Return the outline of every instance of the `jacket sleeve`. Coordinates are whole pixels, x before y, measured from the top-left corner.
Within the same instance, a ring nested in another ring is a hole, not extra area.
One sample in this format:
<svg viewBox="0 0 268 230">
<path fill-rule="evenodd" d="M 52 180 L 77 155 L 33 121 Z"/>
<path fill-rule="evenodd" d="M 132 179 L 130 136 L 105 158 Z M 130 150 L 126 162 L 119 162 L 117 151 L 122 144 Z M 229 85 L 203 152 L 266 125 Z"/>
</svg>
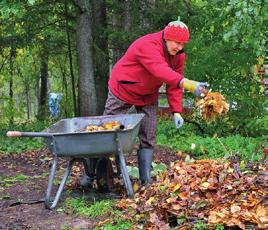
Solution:
<svg viewBox="0 0 268 230">
<path fill-rule="evenodd" d="M 171 86 L 167 85 L 166 89 L 167 93 L 167 98 L 171 112 L 177 112 L 181 113 L 182 111 L 182 106 L 183 90 L 176 87 Z"/>
<path fill-rule="evenodd" d="M 182 76 L 184 72 L 185 60 L 185 54 L 183 53 L 181 54 L 179 54 L 178 57 L 175 58 L 177 58 L 175 68 L 174 66 L 174 71 L 175 71 L 181 74 Z"/>
<path fill-rule="evenodd" d="M 182 111 L 182 106 L 183 90 L 179 88 L 168 85 L 167 85 L 166 89 L 168 102 L 170 107 L 171 112 L 177 112 L 181 113 Z M 185 54 L 183 53 L 184 54 L 180 54 L 177 58 L 176 56 L 177 60 L 175 67 L 174 65 L 174 70 L 182 75 L 183 75 L 184 68 Z"/>
<path fill-rule="evenodd" d="M 160 50 L 162 47 L 158 44 L 150 42 L 145 42 L 138 47 L 136 47 L 136 57 L 140 64 L 144 66 L 145 69 L 150 72 L 153 76 L 171 86 L 175 88 L 177 88 L 180 81 L 183 77 L 181 74 L 175 71 L 169 66 Z"/>
</svg>

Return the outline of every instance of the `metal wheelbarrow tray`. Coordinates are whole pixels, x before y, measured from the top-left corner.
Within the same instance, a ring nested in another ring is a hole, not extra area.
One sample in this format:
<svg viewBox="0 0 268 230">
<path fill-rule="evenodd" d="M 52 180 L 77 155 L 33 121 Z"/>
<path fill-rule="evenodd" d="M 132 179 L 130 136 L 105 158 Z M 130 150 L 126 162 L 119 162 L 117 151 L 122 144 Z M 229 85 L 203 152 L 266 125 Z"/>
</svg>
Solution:
<svg viewBox="0 0 268 230">
<path fill-rule="evenodd" d="M 50 151 L 53 155 L 53 163 L 50 171 L 48 185 L 45 198 L 45 207 L 51 209 L 56 207 L 68 177 L 73 165 L 76 161 L 83 161 L 86 170 L 86 162 L 85 158 L 97 158 L 106 156 L 108 157 L 114 155 L 118 157 L 120 169 L 127 192 L 128 196 L 133 196 L 133 191 L 126 165 L 125 159 L 123 154 L 129 152 L 133 149 L 142 119 L 145 114 L 125 114 L 123 115 L 113 115 L 89 117 L 80 117 L 60 120 L 46 129 L 42 132 L 29 132 L 9 131 L 6 136 L 13 137 L 43 137 Z M 69 160 L 60 184 L 53 201 L 51 195 L 52 187 L 59 157 L 64 157 L 69 158 Z M 99 125 L 111 121 L 118 121 L 122 125 L 120 129 L 112 130 L 107 130 L 91 132 L 83 131 L 87 125 Z"/>
</svg>

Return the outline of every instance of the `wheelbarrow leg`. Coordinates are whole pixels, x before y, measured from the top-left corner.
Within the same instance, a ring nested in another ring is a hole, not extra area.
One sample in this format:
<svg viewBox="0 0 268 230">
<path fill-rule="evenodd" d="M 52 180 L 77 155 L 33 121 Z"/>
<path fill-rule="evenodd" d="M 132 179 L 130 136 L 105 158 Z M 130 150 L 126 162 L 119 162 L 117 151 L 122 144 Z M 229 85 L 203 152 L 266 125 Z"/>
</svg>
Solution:
<svg viewBox="0 0 268 230">
<path fill-rule="evenodd" d="M 53 163 L 51 168 L 49 176 L 48 187 L 46 192 L 45 201 L 45 206 L 46 208 L 50 208 L 50 200 L 52 188 L 56 170 L 58 159 L 59 158 L 55 157 L 53 159 Z"/>
<path fill-rule="evenodd" d="M 120 165 L 120 169 L 123 177 L 124 184 L 127 190 L 127 195 L 130 197 L 132 197 L 134 194 L 132 185 L 130 179 L 127 169 L 125 160 L 123 154 L 123 153 L 118 136 L 118 135 L 116 132 L 117 151 L 118 156 Z"/>
<path fill-rule="evenodd" d="M 129 176 L 126 165 L 125 160 L 121 151 L 120 150 L 119 157 L 120 167 L 122 174 L 125 186 L 127 190 L 127 193 L 129 197 L 132 197 L 134 193 L 133 190 L 131 182 Z"/>
<path fill-rule="evenodd" d="M 55 197 L 51 206 L 51 192 L 55 175 L 57 163 L 58 160 L 56 156 L 53 160 L 53 163 L 50 174 L 49 179 L 48 187 L 45 200 L 45 207 L 49 209 L 51 209 L 55 208 L 58 202 L 62 192 L 64 188 L 65 183 L 66 183 L 68 176 L 75 161 L 75 159 L 73 159 L 69 160 L 63 177 L 61 181 L 61 183 L 58 189 Z"/>
</svg>

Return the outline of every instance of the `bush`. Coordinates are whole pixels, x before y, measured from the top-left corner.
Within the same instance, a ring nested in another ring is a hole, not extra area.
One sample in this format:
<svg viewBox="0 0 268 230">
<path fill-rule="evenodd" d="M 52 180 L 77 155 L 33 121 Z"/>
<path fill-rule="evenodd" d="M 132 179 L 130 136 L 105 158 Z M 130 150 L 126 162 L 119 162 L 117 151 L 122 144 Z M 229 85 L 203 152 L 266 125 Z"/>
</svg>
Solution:
<svg viewBox="0 0 268 230">
<path fill-rule="evenodd" d="M 18 122 L 11 125 L 3 123 L 4 124 L 0 124 L 1 127 L 0 134 L 2 137 L 0 140 L 0 152 L 11 153 L 19 153 L 27 150 L 31 150 L 43 148 L 44 146 L 43 140 L 40 138 L 10 138 L 6 137 L 7 130 L 8 131 L 14 130 L 19 131 L 41 132 L 44 128 L 48 127 L 51 122 L 52 121 L 42 121 L 44 122 L 36 121 L 29 121 L 27 122 Z"/>
</svg>

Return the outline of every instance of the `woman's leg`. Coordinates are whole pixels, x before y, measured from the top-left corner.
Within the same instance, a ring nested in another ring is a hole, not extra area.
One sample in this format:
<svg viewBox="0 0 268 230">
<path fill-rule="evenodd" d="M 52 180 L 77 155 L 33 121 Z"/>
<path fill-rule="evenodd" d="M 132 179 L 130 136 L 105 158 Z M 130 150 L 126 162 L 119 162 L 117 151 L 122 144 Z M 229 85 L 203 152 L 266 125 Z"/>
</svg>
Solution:
<svg viewBox="0 0 268 230">
<path fill-rule="evenodd" d="M 157 105 L 155 102 L 154 104 L 138 107 L 136 105 L 136 109 L 138 113 L 142 113 L 146 114 L 142 121 L 139 133 L 140 145 L 137 156 L 138 156 L 138 161 L 140 180 L 142 184 L 146 184 L 151 182 L 151 170 L 153 158 L 153 149 L 155 142 L 156 133 L 157 113 Z"/>
</svg>

